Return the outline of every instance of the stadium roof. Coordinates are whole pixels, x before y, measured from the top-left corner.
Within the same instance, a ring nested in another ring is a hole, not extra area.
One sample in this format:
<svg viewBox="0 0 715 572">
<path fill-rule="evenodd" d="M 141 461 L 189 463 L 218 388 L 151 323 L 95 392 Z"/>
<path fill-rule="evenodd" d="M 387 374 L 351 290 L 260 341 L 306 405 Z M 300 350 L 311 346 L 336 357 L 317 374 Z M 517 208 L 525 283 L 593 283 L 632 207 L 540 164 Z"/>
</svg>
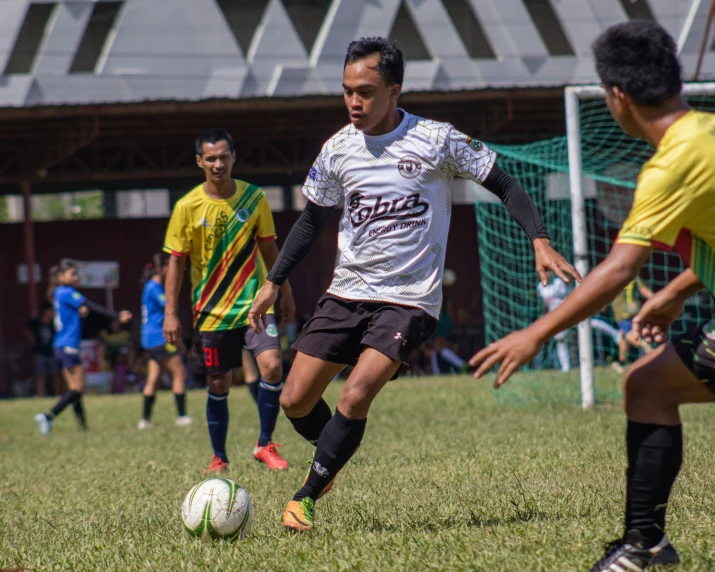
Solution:
<svg viewBox="0 0 715 572">
<path fill-rule="evenodd" d="M 652 18 L 662 23 L 679 42 L 687 80 L 693 74 L 711 3 L 704 0 L 374 0 L 59 0 L 1 0 L 0 15 L 0 107 L 121 103 L 339 94 L 344 52 L 348 40 L 378 34 L 396 39 L 408 58 L 405 87 L 407 91 L 473 90 L 482 88 L 556 86 L 597 81 L 590 57 L 590 42 L 608 25 L 631 18 Z M 708 45 L 700 79 L 715 79 L 715 54 Z"/>
</svg>

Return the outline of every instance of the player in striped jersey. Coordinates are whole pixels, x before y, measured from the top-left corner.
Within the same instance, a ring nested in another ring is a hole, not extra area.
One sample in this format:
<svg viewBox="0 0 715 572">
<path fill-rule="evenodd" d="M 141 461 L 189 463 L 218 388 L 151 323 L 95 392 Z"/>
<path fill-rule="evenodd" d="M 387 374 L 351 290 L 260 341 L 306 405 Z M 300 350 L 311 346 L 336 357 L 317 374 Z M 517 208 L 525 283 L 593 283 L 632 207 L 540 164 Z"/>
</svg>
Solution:
<svg viewBox="0 0 715 572">
<path fill-rule="evenodd" d="M 254 450 L 254 457 L 272 469 L 285 469 L 288 465 L 277 451 L 271 437 L 279 410 L 278 401 L 282 384 L 282 367 L 277 335 L 257 340 L 254 333 L 247 331 L 249 309 L 257 293 L 264 283 L 267 272 L 273 265 L 279 253 L 271 210 L 264 192 L 257 186 L 231 178 L 231 171 L 236 159 L 232 138 L 226 131 L 216 130 L 203 133 L 196 141 L 196 158 L 198 166 L 204 171 L 206 180 L 181 198 L 175 206 L 168 227 L 164 250 L 171 255 L 166 281 L 166 303 L 164 332 L 167 343 L 177 344 L 181 336 L 181 325 L 177 316 L 178 300 L 187 256 L 191 261 L 191 278 L 194 328 L 199 331 L 204 360 L 209 378 L 207 420 L 214 453 L 208 472 L 227 471 L 226 437 L 228 429 L 228 394 L 234 368 L 242 367 L 242 347 L 253 348 L 261 375 L 258 399 L 261 434 Z M 294 313 L 294 304 L 289 284 L 282 287 L 281 312 L 284 320 L 292 321 Z"/>
</svg>

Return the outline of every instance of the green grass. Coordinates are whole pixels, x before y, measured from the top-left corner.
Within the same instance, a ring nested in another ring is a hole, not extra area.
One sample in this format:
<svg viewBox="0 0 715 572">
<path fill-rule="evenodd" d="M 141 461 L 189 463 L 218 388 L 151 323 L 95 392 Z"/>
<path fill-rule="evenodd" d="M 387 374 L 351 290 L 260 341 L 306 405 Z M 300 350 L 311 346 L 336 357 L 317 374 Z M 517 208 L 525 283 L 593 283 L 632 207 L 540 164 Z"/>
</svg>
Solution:
<svg viewBox="0 0 715 572">
<path fill-rule="evenodd" d="M 521 375 L 498 393 L 468 377 L 405 379 L 387 385 L 373 407 L 362 447 L 337 480 L 336 488 L 316 505 L 316 532 L 296 537 L 283 531 L 280 520 L 285 503 L 300 485 L 311 450 L 281 417 L 276 435 L 293 467 L 284 473 L 270 473 L 250 457 L 258 428 L 257 413 L 245 388 L 232 391 L 229 452 L 232 463 L 229 475 L 250 493 L 257 513 L 249 539 L 232 544 L 197 541 L 183 531 L 179 515 L 183 499 L 211 458 L 204 417 L 205 394 L 193 391 L 188 397 L 189 411 L 197 422 L 190 428 L 173 427 L 174 402 L 165 391 L 157 399 L 154 430 L 139 433 L 135 428 L 142 403 L 137 395 L 87 397 L 90 433 L 79 433 L 70 409 L 55 424 L 52 435 L 41 437 L 32 421 L 33 414 L 50 406 L 50 399 L 0 402 L 0 568 L 23 566 L 33 570 L 489 570 L 585 570 L 601 555 L 603 543 L 620 535 L 624 492 L 624 416 L 615 398 L 618 378 L 610 372 L 599 372 L 598 384 L 608 399 L 593 412 L 583 414 L 577 406 L 578 374 Z M 715 413 L 709 406 L 684 408 L 686 459 L 669 508 L 669 534 L 682 555 L 685 570 L 715 570 L 715 477 L 713 453 Z M 325 397 L 334 406 L 341 385 L 333 383 Z"/>
</svg>

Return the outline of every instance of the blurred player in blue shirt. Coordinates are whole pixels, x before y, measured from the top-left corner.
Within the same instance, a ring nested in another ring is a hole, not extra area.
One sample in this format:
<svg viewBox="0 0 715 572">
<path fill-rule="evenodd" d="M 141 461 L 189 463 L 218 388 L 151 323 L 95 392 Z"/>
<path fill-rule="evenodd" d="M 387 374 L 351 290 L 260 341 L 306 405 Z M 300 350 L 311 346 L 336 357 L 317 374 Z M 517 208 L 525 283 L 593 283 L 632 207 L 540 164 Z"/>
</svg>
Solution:
<svg viewBox="0 0 715 572">
<path fill-rule="evenodd" d="M 146 267 L 143 277 L 141 344 L 149 356 L 147 378 L 144 390 L 143 416 L 138 425 L 139 430 L 151 427 L 151 414 L 162 369 L 166 369 L 171 374 L 173 391 L 177 409 L 176 425 L 189 425 L 192 419 L 186 415 L 185 398 L 185 385 L 187 374 L 176 346 L 166 343 L 163 328 L 166 299 L 164 285 L 164 281 L 168 268 L 169 255 L 164 253 L 154 255 L 154 262 Z"/>
<path fill-rule="evenodd" d="M 86 420 L 82 403 L 82 395 L 85 385 L 85 378 L 80 358 L 81 319 L 89 314 L 90 309 L 98 313 L 117 318 L 124 324 L 132 319 L 131 313 L 124 311 L 117 314 L 91 302 L 74 288 L 79 285 L 78 264 L 73 259 L 62 259 L 56 268 L 54 277 L 56 284 L 53 293 L 55 336 L 53 343 L 55 356 L 62 364 L 64 376 L 68 386 L 68 390 L 49 412 L 36 414 L 35 419 L 43 435 L 51 431 L 51 421 L 69 405 L 71 404 L 82 427 L 86 430 Z"/>
</svg>

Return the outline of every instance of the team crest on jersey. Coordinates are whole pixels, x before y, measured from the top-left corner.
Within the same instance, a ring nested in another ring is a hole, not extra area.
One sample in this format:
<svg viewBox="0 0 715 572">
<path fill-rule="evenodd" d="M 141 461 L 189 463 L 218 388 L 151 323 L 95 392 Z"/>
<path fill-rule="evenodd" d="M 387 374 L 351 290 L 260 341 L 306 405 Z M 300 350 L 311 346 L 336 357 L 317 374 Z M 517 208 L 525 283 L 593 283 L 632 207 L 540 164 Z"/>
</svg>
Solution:
<svg viewBox="0 0 715 572">
<path fill-rule="evenodd" d="M 278 337 L 278 330 L 275 324 L 269 324 L 266 329 L 266 332 L 269 337 L 274 337 L 272 338 Z"/>
<path fill-rule="evenodd" d="M 239 222 L 244 223 L 249 219 L 250 215 L 249 211 L 244 208 L 242 208 L 237 211 L 236 216 L 239 221 Z"/>
<path fill-rule="evenodd" d="M 413 155 L 407 155 L 402 157 L 398 163 L 398 172 L 404 177 L 410 179 L 417 177 L 420 173 L 422 167 L 419 158 Z"/>
<path fill-rule="evenodd" d="M 467 145 L 475 151 L 479 151 L 483 149 L 483 144 L 481 141 L 474 139 L 470 136 L 467 139 Z"/>
</svg>

